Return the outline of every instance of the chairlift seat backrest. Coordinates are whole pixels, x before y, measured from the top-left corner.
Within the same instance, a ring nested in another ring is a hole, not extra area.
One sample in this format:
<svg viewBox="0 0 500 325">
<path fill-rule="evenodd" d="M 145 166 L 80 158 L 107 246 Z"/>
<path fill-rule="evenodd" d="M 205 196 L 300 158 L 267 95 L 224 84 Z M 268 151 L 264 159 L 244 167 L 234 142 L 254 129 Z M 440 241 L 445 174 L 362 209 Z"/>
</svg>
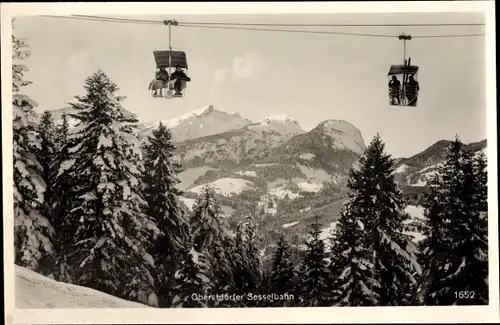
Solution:
<svg viewBox="0 0 500 325">
<path fill-rule="evenodd" d="M 397 75 L 407 74 L 408 75 L 413 75 L 417 73 L 419 68 L 418 66 L 410 65 L 411 66 L 399 65 L 391 65 L 388 74 L 388 76 Z"/>
<path fill-rule="evenodd" d="M 179 66 L 184 69 L 188 69 L 186 53 L 182 51 L 155 51 L 153 52 L 156 63 L 157 68 L 162 66 L 169 67 L 169 55 L 171 52 L 171 63 L 170 67 L 173 68 Z"/>
</svg>

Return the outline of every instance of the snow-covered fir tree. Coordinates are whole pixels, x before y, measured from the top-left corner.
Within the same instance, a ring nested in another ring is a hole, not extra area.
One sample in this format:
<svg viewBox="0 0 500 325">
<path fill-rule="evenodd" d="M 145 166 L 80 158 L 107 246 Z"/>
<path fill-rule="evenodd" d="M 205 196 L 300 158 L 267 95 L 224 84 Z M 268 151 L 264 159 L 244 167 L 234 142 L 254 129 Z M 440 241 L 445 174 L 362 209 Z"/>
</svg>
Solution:
<svg viewBox="0 0 500 325">
<path fill-rule="evenodd" d="M 318 222 L 318 217 L 315 217 L 315 219 L 311 226 L 312 229 L 309 234 L 309 239 L 306 243 L 306 254 L 301 264 L 297 282 L 296 292 L 299 296 L 298 301 L 299 306 L 308 307 L 318 307 L 327 305 L 328 274 L 327 265 L 325 261 L 326 256 L 325 251 L 325 246 L 324 241 L 320 238 L 321 230 L 321 226 Z"/>
<path fill-rule="evenodd" d="M 41 165 L 42 171 L 42 177 L 46 185 L 44 196 L 44 202 L 47 207 L 47 211 L 46 215 L 52 220 L 52 210 L 55 197 L 54 194 L 54 186 L 57 170 L 55 170 L 56 166 L 56 154 L 57 150 L 56 129 L 52 115 L 49 111 L 45 111 L 42 115 L 38 129 L 38 133 L 41 139 L 40 148 L 36 153 L 37 158 Z"/>
<path fill-rule="evenodd" d="M 172 290 L 175 285 L 174 275 L 180 266 L 183 258 L 188 257 L 184 252 L 190 240 L 189 218 L 186 212 L 181 206 L 179 199 L 180 192 L 175 186 L 179 183 L 178 174 L 180 167 L 173 159 L 175 149 L 170 131 L 161 123 L 153 132 L 144 148 L 144 171 L 143 175 L 144 197 L 147 203 L 146 214 L 155 221 L 161 233 L 151 250 L 156 263 L 155 271 L 160 302 L 160 306 L 169 306 L 172 298 Z"/>
<path fill-rule="evenodd" d="M 352 306 L 372 304 L 382 306 L 404 305 L 410 303 L 412 290 L 416 283 L 415 275 L 420 273 L 420 266 L 417 261 L 416 246 L 406 234 L 406 223 L 409 217 L 404 211 L 405 203 L 401 192 L 394 181 L 393 171 L 394 161 L 389 154 L 385 154 L 385 146 L 378 133 L 368 146 L 360 159 L 359 169 L 352 170 L 349 181 L 350 197 L 340 223 L 334 251 L 339 256 L 333 256 L 334 268 L 337 272 L 331 276 L 339 279 L 334 292 L 340 293 L 335 303 L 348 303 Z M 371 269 L 368 276 L 363 268 Z M 350 232 L 354 232 L 358 237 L 351 237 Z M 362 279 L 363 274 L 367 277 Z"/>
<path fill-rule="evenodd" d="M 215 191 L 207 186 L 203 189 L 203 193 L 197 198 L 190 221 L 192 231 L 194 247 L 197 251 L 208 250 L 223 236 L 223 223 L 221 215 L 221 209 L 219 204 L 215 197 Z"/>
<path fill-rule="evenodd" d="M 77 102 L 70 105 L 77 111 L 71 116 L 78 121 L 75 132 L 72 132 L 67 148 L 72 157 L 60 167 L 60 175 L 71 179 L 74 185 L 68 192 L 71 204 L 69 212 L 64 221 L 63 234 L 64 257 L 68 263 L 71 276 L 75 283 L 109 293 L 126 299 L 146 302 L 154 287 L 154 279 L 150 272 L 155 264 L 148 250 L 159 231 L 152 219 L 144 213 L 145 202 L 141 196 L 139 184 L 141 161 L 141 153 L 137 138 L 137 119 L 122 109 L 119 99 L 113 94 L 119 89 L 106 75 L 103 71 L 99 70 L 85 80 L 86 96 L 76 96 Z"/>
<path fill-rule="evenodd" d="M 52 240 L 54 232 L 49 219 L 43 214 L 44 194 L 46 186 L 42 176 L 42 167 L 36 156 L 36 152 L 40 149 L 40 140 L 35 129 L 38 123 L 38 117 L 34 109 L 38 104 L 27 96 L 20 93 L 21 89 L 32 82 L 25 80 L 24 75 L 29 69 L 20 62 L 29 56 L 28 44 L 24 40 L 12 35 L 13 52 L 12 56 L 13 62 L 12 67 L 13 79 L 12 84 L 13 96 L 12 100 L 13 108 L 13 157 L 14 207 L 14 233 L 15 263 L 28 268 L 45 274 L 51 272 L 41 268 L 41 264 L 53 255 L 53 245 Z"/>
<path fill-rule="evenodd" d="M 486 159 L 482 154 L 475 157 L 465 149 L 458 137 L 449 147 L 446 159 L 431 182 L 432 191 L 426 199 L 425 208 L 426 227 L 424 233 L 426 237 L 422 244 L 424 251 L 423 263 L 425 268 L 418 294 L 418 302 L 427 305 L 475 305 L 488 304 L 488 246 L 487 201 L 487 182 Z"/>
<path fill-rule="evenodd" d="M 331 262 L 329 266 L 330 273 L 329 288 L 329 298 L 332 305 L 337 306 L 377 306 L 380 297 L 377 292 L 381 285 L 374 276 L 374 265 L 368 249 L 363 247 L 364 225 L 361 220 L 357 220 L 353 217 L 351 208 L 352 202 L 348 202 L 341 213 L 341 217 L 334 231 L 332 236 Z"/>
<path fill-rule="evenodd" d="M 221 209 L 219 204 L 215 198 L 215 194 L 213 189 L 209 187 L 205 187 L 203 192 L 196 201 L 190 222 L 193 239 L 193 246 L 195 250 L 205 255 L 210 260 L 211 270 L 211 278 L 213 285 L 212 289 L 214 293 L 221 294 L 229 291 L 232 286 L 233 272 L 230 261 L 230 256 L 226 253 L 227 229 L 221 216 Z M 216 300 L 214 303 L 219 304 Z"/>
<path fill-rule="evenodd" d="M 62 121 L 60 125 L 56 125 L 55 143 L 56 147 L 53 168 L 55 176 L 52 189 L 54 199 L 52 205 L 52 223 L 54 228 L 57 229 L 57 235 L 54 239 L 54 249 L 56 257 L 55 268 L 53 275 L 56 280 L 63 282 L 72 283 L 67 264 L 64 245 L 70 243 L 70 239 L 64 237 L 71 236 L 71 231 L 63 229 L 69 226 L 66 222 L 66 217 L 69 213 L 71 200 L 68 193 L 75 185 L 70 175 L 61 170 L 61 166 L 71 159 L 69 151 L 68 153 L 69 143 L 69 126 L 67 114 L 64 113 L 61 119 Z"/>
<path fill-rule="evenodd" d="M 61 117 L 61 121 L 60 125 L 56 125 L 56 142 L 58 149 L 64 149 L 68 141 L 69 135 L 69 126 L 68 117 L 66 113 L 63 113 Z"/>
<path fill-rule="evenodd" d="M 269 278 L 269 292 L 279 294 L 293 294 L 295 289 L 294 287 L 296 279 L 296 276 L 290 246 L 284 235 L 281 235 L 277 244 L 277 248 L 273 257 L 273 263 Z M 287 306 L 292 302 L 284 301 L 275 301 L 271 304 L 274 306 Z"/>
<path fill-rule="evenodd" d="M 206 294 L 210 293 L 211 284 L 210 277 L 210 267 L 208 259 L 202 254 L 196 251 L 188 246 L 185 255 L 182 259 L 182 263 L 180 268 L 175 275 L 177 285 L 174 289 L 173 287 L 174 297 L 171 304 L 175 307 L 183 308 L 190 307 L 208 307 L 207 301 L 200 299 L 196 299 L 194 295 L 202 296 Z"/>
<path fill-rule="evenodd" d="M 222 288 L 223 291 L 232 294 L 238 294 L 236 293 L 245 294 L 242 290 L 243 284 L 242 277 L 238 277 L 238 273 L 245 268 L 245 262 L 239 248 L 238 247 L 236 237 L 226 229 L 222 238 L 222 250 L 223 254 L 219 254 L 220 258 L 226 258 L 222 265 L 223 267 L 217 270 L 218 283 L 218 287 Z M 238 307 L 242 306 L 247 302 L 243 301 L 223 301 L 218 303 L 218 307 Z"/>
<path fill-rule="evenodd" d="M 239 221 L 237 225 L 235 242 L 237 250 L 240 256 L 240 264 L 234 275 L 235 279 L 235 284 L 237 288 L 238 292 L 245 294 L 250 293 L 257 293 L 259 292 L 262 279 L 262 265 L 260 257 L 260 252 L 258 248 L 259 243 L 259 239 L 256 232 L 256 227 L 251 216 L 248 216 L 244 219 Z M 245 303 L 255 304 L 257 301 L 243 302 Z"/>
</svg>

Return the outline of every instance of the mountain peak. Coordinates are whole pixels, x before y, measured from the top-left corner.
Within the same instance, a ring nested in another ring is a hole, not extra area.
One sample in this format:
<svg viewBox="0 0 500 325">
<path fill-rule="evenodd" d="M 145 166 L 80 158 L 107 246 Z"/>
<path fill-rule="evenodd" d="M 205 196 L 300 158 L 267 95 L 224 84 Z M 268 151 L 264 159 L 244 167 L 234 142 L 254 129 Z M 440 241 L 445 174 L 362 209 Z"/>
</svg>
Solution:
<svg viewBox="0 0 500 325">
<path fill-rule="evenodd" d="M 198 117 L 212 113 L 216 110 L 215 109 L 213 105 L 208 105 L 201 108 L 178 116 L 167 120 L 160 121 L 157 123 L 161 122 L 167 126 L 169 128 L 173 128 L 178 126 L 184 121 L 194 117 Z"/>
<path fill-rule="evenodd" d="M 349 129 L 356 128 L 350 122 L 343 120 L 329 119 L 319 123 L 319 126 L 321 126 L 324 128 L 334 129 L 342 131 L 345 129 Z"/>
<path fill-rule="evenodd" d="M 284 113 L 280 113 L 282 114 L 277 114 L 269 116 L 260 121 L 259 124 L 264 125 L 266 125 L 272 122 L 287 123 L 293 123 L 297 124 L 297 121 L 288 115 Z"/>
<path fill-rule="evenodd" d="M 205 109 L 204 113 L 210 113 L 215 111 L 215 109 L 213 105 L 209 105 L 205 107 Z"/>
<path fill-rule="evenodd" d="M 345 148 L 350 150 L 358 154 L 362 154 L 366 147 L 360 131 L 354 125 L 349 122 L 344 120 L 339 120 L 332 119 L 321 122 L 312 132 L 319 132 L 327 136 L 332 139 L 337 143 L 336 146 L 340 148 Z"/>
<path fill-rule="evenodd" d="M 225 132 L 231 130 L 241 128 L 251 123 L 249 120 L 242 118 L 239 114 L 222 111 L 215 109 L 214 105 L 207 105 L 200 108 L 169 119 L 155 122 L 151 125 L 148 124 L 149 128 L 142 133 L 145 134 L 150 131 L 149 129 L 157 126 L 159 122 L 160 122 L 172 131 L 172 134 L 174 141 L 179 142 Z"/>
</svg>

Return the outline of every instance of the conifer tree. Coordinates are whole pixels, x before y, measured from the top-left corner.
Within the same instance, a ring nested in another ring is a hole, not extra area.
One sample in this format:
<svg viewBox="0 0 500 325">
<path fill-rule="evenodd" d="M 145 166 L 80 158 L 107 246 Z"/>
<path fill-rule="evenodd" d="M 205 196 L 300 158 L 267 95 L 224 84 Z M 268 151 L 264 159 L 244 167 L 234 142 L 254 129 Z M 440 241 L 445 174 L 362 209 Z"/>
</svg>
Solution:
<svg viewBox="0 0 500 325">
<path fill-rule="evenodd" d="M 173 159 L 175 149 L 170 132 L 162 123 L 154 130 L 144 148 L 144 173 L 143 177 L 144 197 L 147 203 L 146 213 L 150 218 L 154 219 L 160 230 L 161 234 L 155 242 L 151 252 L 156 262 L 157 285 L 159 289 L 160 303 L 163 307 L 170 305 L 175 280 L 173 276 L 179 268 L 183 258 L 188 257 L 184 252 L 190 240 L 189 233 L 189 220 L 187 214 L 181 206 L 179 199 L 180 192 L 175 186 L 179 183 L 178 174 L 180 167 Z"/>
<path fill-rule="evenodd" d="M 444 164 L 439 168 L 435 178 L 431 182 L 432 191 L 426 199 L 425 210 L 425 229 L 424 234 L 426 238 L 422 243 L 424 250 L 423 263 L 425 267 L 425 272 L 419 289 L 418 302 L 427 305 L 477 305 L 488 304 L 488 253 L 487 210 L 487 185 L 486 162 L 484 155 L 473 156 L 471 152 L 465 151 L 461 142 L 458 138 L 450 145 Z"/>
<path fill-rule="evenodd" d="M 75 185 L 70 175 L 64 172 L 64 165 L 71 161 L 70 153 L 68 152 L 69 144 L 69 126 L 67 114 L 63 112 L 61 120 L 61 124 L 56 126 L 55 144 L 56 148 L 53 168 L 54 172 L 53 195 L 54 199 L 52 207 L 53 212 L 52 217 L 52 222 L 55 229 L 57 229 L 57 235 L 54 239 L 55 253 L 56 257 L 55 265 L 57 266 L 53 274 L 56 280 L 68 283 L 73 283 L 67 264 L 64 245 L 71 243 L 71 231 L 64 228 L 68 226 L 66 223 L 66 218 L 69 213 L 71 200 L 69 194 Z"/>
<path fill-rule="evenodd" d="M 61 117 L 61 124 L 56 126 L 56 142 L 58 149 L 62 149 L 65 148 L 69 138 L 69 126 L 68 117 L 66 113 L 63 113 Z"/>
<path fill-rule="evenodd" d="M 63 253 L 75 283 L 102 291 L 126 299 L 146 302 L 153 290 L 154 282 L 151 272 L 155 262 L 148 253 L 151 243 L 158 233 L 154 220 L 143 213 L 145 204 L 139 193 L 139 185 L 141 162 L 141 154 L 136 135 L 137 129 L 137 119 L 122 109 L 120 99 L 113 94 L 119 89 L 106 75 L 103 71 L 99 70 L 85 80 L 86 96 L 76 96 L 78 102 L 71 104 L 76 111 L 72 116 L 78 123 L 68 142 L 67 149 L 72 157 L 61 165 L 60 174 L 71 179 L 74 184 L 69 194 L 71 204 L 68 215 L 64 218 Z"/>
<path fill-rule="evenodd" d="M 229 254 L 226 253 L 227 229 L 220 214 L 221 210 L 219 204 L 215 198 L 215 194 L 213 189 L 206 187 L 196 202 L 190 222 L 193 239 L 193 246 L 195 250 L 205 255 L 210 261 L 213 286 L 213 292 L 220 294 L 227 292 L 233 285 L 232 281 L 233 277 Z"/>
<path fill-rule="evenodd" d="M 329 292 L 329 298 L 332 305 L 339 306 L 377 306 L 380 297 L 377 292 L 381 285 L 374 275 L 374 265 L 368 249 L 362 246 L 361 238 L 363 238 L 364 232 L 364 226 L 362 221 L 353 219 L 351 207 L 352 203 L 348 202 L 342 212 L 341 217 L 335 230 L 333 231 L 330 269 Z"/>
<path fill-rule="evenodd" d="M 296 276 L 290 246 L 284 235 L 281 235 L 280 239 L 277 244 L 277 248 L 273 258 L 273 263 L 270 275 L 270 292 L 278 294 L 294 294 L 294 285 L 296 280 Z M 271 305 L 276 306 L 280 306 L 287 305 L 291 302 L 276 301 Z"/>
<path fill-rule="evenodd" d="M 259 240 L 256 231 L 256 227 L 251 217 L 247 216 L 242 220 L 238 222 L 236 232 L 235 243 L 238 254 L 238 267 L 234 273 L 235 288 L 239 293 L 244 294 L 252 293 L 255 294 L 259 292 L 261 288 L 262 276 L 262 266 L 260 256 L 260 251 L 258 250 Z M 259 303 L 256 301 L 242 301 L 242 305 L 254 304 Z"/>
<path fill-rule="evenodd" d="M 237 230 L 236 245 L 241 253 L 244 264 L 245 282 L 242 290 L 247 293 L 255 293 L 259 287 L 262 276 L 261 271 L 262 267 L 260 257 L 260 253 L 258 249 L 259 241 L 256 231 L 256 227 L 251 217 L 247 216 L 244 220 L 240 221 L 237 226 Z"/>
<path fill-rule="evenodd" d="M 325 260 L 326 256 L 325 251 L 325 246 L 323 241 L 320 237 L 321 230 L 321 226 L 318 222 L 318 217 L 316 217 L 312 225 L 312 229 L 309 233 L 310 237 L 306 244 L 306 254 L 301 264 L 300 271 L 300 279 L 297 283 L 298 287 L 296 291 L 299 295 L 299 305 L 305 307 L 312 307 L 327 306 L 327 295 L 328 275 L 327 266 Z"/>
<path fill-rule="evenodd" d="M 42 177 L 46 185 L 44 196 L 44 202 L 48 207 L 47 216 L 52 216 L 52 211 L 54 200 L 54 185 L 56 174 L 55 166 L 57 149 L 56 140 L 56 131 L 54 122 L 52 115 L 49 111 L 45 111 L 42 115 L 38 130 L 41 140 L 40 148 L 37 152 L 37 158 L 41 165 Z"/>
<path fill-rule="evenodd" d="M 386 306 L 404 305 L 410 303 L 413 286 L 417 283 L 414 274 L 420 273 L 420 267 L 417 261 L 415 246 L 406 232 L 406 222 L 410 216 L 404 212 L 405 204 L 402 194 L 395 183 L 393 174 L 394 160 L 385 151 L 385 146 L 378 134 L 371 142 L 360 159 L 359 170 L 352 170 L 348 184 L 350 191 L 350 197 L 338 226 L 333 252 L 332 279 L 338 279 L 333 292 L 338 294 L 334 298 L 334 304 L 357 306 L 373 305 Z"/>
<path fill-rule="evenodd" d="M 210 292 L 211 283 L 210 282 L 210 267 L 208 259 L 203 255 L 192 248 L 185 252 L 180 269 L 176 273 L 176 279 L 178 284 L 174 289 L 175 295 L 172 302 L 173 306 L 182 308 L 191 307 L 208 307 L 207 301 L 195 298 L 198 296 L 202 297 Z"/>
<path fill-rule="evenodd" d="M 40 142 L 36 130 L 38 122 L 38 116 L 33 108 L 38 104 L 27 96 L 20 93 L 21 88 L 32 83 L 24 79 L 24 75 L 29 69 L 19 62 L 27 58 L 30 54 L 27 42 L 12 35 L 13 52 L 12 56 L 13 62 L 12 68 L 13 78 L 12 84 L 13 98 L 13 152 L 14 212 L 14 230 L 15 263 L 33 270 L 43 273 L 50 273 L 46 270 L 41 270 L 41 263 L 53 255 L 53 245 L 52 240 L 54 232 L 50 221 L 43 213 L 43 198 L 45 190 L 45 183 L 42 177 L 42 167 L 36 156 L 36 152 L 40 147 Z"/>
</svg>

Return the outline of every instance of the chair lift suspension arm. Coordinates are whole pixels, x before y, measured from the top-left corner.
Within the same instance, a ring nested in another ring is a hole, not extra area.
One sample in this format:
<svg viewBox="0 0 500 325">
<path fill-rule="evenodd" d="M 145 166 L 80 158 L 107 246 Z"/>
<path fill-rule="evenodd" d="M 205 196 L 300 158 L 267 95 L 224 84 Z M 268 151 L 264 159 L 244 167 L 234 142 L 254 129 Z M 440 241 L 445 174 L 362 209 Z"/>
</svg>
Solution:
<svg viewBox="0 0 500 325">
<path fill-rule="evenodd" d="M 168 81 L 168 85 L 167 85 L 169 88 L 171 73 L 172 52 L 171 39 L 171 26 L 178 26 L 178 22 L 175 20 L 164 20 L 164 24 L 168 26 L 169 32 L 168 38 L 169 44 L 169 62 Z"/>
<path fill-rule="evenodd" d="M 407 62 L 406 55 L 406 41 L 412 39 L 412 37 L 413 36 L 402 33 L 398 38 L 399 40 L 403 40 L 403 66 L 406 67 L 410 65 L 409 59 Z M 401 97 L 402 99 L 405 95 L 406 91 L 406 87 L 405 86 L 408 80 L 408 76 L 405 72 L 405 74 L 403 74 L 403 80 L 401 90 Z"/>
</svg>

